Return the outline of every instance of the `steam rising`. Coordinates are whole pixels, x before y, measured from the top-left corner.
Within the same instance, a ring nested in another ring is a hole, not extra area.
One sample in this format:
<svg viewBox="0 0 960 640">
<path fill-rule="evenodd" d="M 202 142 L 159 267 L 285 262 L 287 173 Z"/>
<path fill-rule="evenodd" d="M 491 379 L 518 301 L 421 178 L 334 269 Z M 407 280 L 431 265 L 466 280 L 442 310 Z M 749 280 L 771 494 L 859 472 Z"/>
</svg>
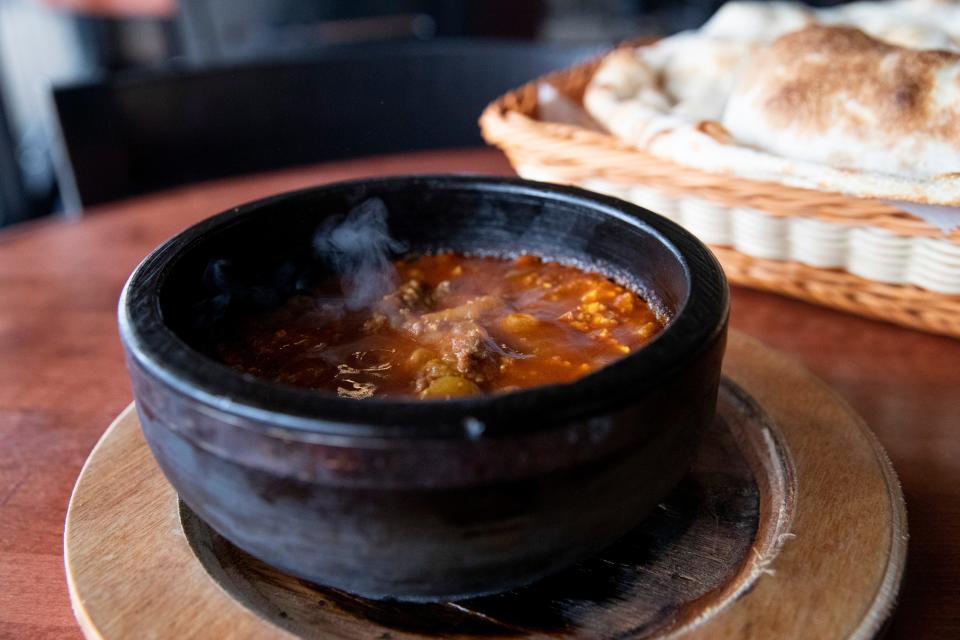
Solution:
<svg viewBox="0 0 960 640">
<path fill-rule="evenodd" d="M 406 244 L 390 237 L 387 223 L 388 211 L 382 200 L 371 197 L 344 214 L 327 218 L 312 237 L 312 256 L 306 263 L 289 261 L 269 267 L 259 267 L 225 258 L 215 258 L 207 264 L 202 280 L 203 287 L 208 294 L 192 306 L 191 324 L 194 329 L 204 331 L 213 330 L 234 309 L 272 309 L 294 294 L 311 292 L 318 282 L 331 275 L 340 278 L 342 296 L 318 300 L 329 313 L 336 313 L 345 309 L 356 310 L 370 306 L 395 289 L 398 277 L 392 262 L 393 255 L 407 250 Z"/>
<path fill-rule="evenodd" d="M 333 271 L 340 274 L 346 307 L 354 311 L 369 306 L 396 288 L 398 278 L 390 257 L 407 249 L 405 243 L 390 237 L 387 223 L 388 211 L 383 201 L 378 198 L 371 198 L 352 209 L 346 216 L 338 216 L 327 219 L 314 237 L 314 249 L 319 257 L 330 265 Z"/>
<path fill-rule="evenodd" d="M 252 271 L 240 267 L 231 260 L 223 258 L 210 260 L 207 265 L 202 278 L 203 287 L 210 292 L 210 296 L 202 299 L 193 306 L 192 326 L 196 329 L 206 330 L 213 327 L 223 320 L 231 307 L 261 309 L 275 306 L 292 293 L 305 287 L 294 263 L 286 262 L 267 272 Z"/>
<path fill-rule="evenodd" d="M 408 251 L 407 244 L 389 235 L 387 206 L 380 198 L 368 198 L 344 214 L 326 217 L 313 234 L 308 252 L 293 251 L 291 258 L 278 264 L 264 264 L 222 257 L 211 260 L 207 265 L 202 280 L 205 295 L 193 306 L 190 320 L 193 330 L 214 331 L 227 317 L 238 311 L 273 309 L 294 294 L 310 294 L 326 313 L 340 315 L 346 310 L 354 311 L 373 306 L 398 288 L 399 278 L 393 263 L 394 256 Z M 584 250 L 592 235 L 594 223 L 586 218 L 538 215 L 522 230 L 513 228 L 505 211 L 488 203 L 479 205 L 477 216 L 491 221 L 483 236 L 489 244 L 505 247 L 536 247 L 557 245 L 557 238 L 562 238 L 565 246 Z M 324 297 L 318 297 L 317 285 L 328 282 L 331 276 L 339 279 L 340 295 L 324 287 Z M 491 344 L 491 349 L 506 357 L 518 357 L 522 355 L 506 351 L 501 345 Z M 581 269 L 595 266 L 577 263 Z"/>
</svg>

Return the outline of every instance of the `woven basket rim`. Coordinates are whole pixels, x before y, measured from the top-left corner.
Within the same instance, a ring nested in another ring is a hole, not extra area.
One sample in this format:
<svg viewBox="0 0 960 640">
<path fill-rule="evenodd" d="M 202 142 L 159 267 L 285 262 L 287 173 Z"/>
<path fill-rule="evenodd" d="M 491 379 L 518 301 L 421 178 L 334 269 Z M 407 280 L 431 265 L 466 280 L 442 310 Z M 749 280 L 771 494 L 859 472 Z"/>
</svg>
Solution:
<svg viewBox="0 0 960 640">
<path fill-rule="evenodd" d="M 696 196 L 732 207 L 756 208 L 775 216 L 816 218 L 828 222 L 848 225 L 877 227 L 899 235 L 936 237 L 960 244 L 960 228 L 947 233 L 923 219 L 877 199 L 861 198 L 835 192 L 815 190 L 756 180 L 693 168 L 656 156 L 606 132 L 589 130 L 572 124 L 540 121 L 537 117 L 538 86 L 542 83 L 549 83 L 566 96 L 580 103 L 583 89 L 604 55 L 595 59 L 541 76 L 497 98 L 485 108 L 479 119 L 482 134 L 487 142 L 502 149 L 516 166 L 533 163 L 524 160 L 535 157 L 540 164 L 548 157 L 550 167 L 572 177 L 594 178 L 602 176 L 612 182 L 634 186 L 639 182 L 672 195 Z"/>
</svg>

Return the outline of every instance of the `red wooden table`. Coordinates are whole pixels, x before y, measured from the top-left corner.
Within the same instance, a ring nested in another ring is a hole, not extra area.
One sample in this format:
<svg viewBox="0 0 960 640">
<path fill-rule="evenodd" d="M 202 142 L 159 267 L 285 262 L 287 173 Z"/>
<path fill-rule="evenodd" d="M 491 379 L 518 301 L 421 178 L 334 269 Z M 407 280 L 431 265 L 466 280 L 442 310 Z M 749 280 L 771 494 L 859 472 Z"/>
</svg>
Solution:
<svg viewBox="0 0 960 640">
<path fill-rule="evenodd" d="M 115 306 L 123 282 L 138 261 L 158 243 L 197 220 L 241 202 L 280 191 L 336 180 L 377 174 L 459 171 L 512 174 L 506 161 L 493 150 L 431 152 L 344 162 L 192 186 L 105 207 L 81 219 L 38 222 L 0 233 L 0 638 L 76 638 L 81 635 L 71 615 L 62 566 L 62 525 L 70 492 L 82 463 L 107 424 L 132 399 L 115 326 Z M 771 295 L 733 288 L 733 326 L 795 357 L 823 378 L 864 416 L 888 451 L 905 489 L 911 534 L 908 568 L 900 604 L 888 638 L 960 638 L 960 341 L 917 333 Z"/>
</svg>

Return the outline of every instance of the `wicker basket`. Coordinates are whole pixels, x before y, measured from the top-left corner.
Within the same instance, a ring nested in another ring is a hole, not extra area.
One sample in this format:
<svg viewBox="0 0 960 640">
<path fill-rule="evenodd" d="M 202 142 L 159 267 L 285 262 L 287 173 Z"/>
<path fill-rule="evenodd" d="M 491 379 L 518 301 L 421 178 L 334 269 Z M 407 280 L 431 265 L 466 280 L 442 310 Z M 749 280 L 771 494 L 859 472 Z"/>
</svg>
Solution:
<svg viewBox="0 0 960 640">
<path fill-rule="evenodd" d="M 732 282 L 935 333 L 960 337 L 960 230 L 948 233 L 887 203 L 704 172 L 652 156 L 611 135 L 571 125 L 538 121 L 538 86 L 545 82 L 579 105 L 598 60 L 549 75 L 510 92 L 488 106 L 479 120 L 486 141 L 501 148 L 520 175 L 531 179 L 577 185 L 630 200 L 677 221 L 712 246 Z"/>
</svg>

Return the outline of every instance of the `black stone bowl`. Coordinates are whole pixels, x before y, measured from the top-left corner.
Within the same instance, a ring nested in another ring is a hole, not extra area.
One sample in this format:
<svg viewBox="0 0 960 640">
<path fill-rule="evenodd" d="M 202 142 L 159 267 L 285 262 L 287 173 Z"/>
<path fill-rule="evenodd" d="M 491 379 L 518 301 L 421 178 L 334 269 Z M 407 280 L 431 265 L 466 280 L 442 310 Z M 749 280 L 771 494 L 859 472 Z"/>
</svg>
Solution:
<svg viewBox="0 0 960 640">
<path fill-rule="evenodd" d="M 159 464 L 185 503 L 220 534 L 256 557 L 297 576 L 368 597 L 426 601 L 462 598 L 509 589 L 546 576 L 601 550 L 634 527 L 685 474 L 701 433 L 714 414 L 728 315 L 728 292 L 722 269 L 707 248 L 676 224 L 626 202 L 576 189 L 518 180 L 451 175 L 361 180 L 287 193 L 237 207 L 193 226 L 156 249 L 131 275 L 120 300 L 119 323 L 143 432 Z M 509 255 L 524 252 L 593 267 L 642 290 L 672 318 L 667 327 L 645 347 L 573 383 L 543 386 L 506 394 L 443 401 L 347 399 L 273 383 L 239 373 L 202 354 L 204 341 L 216 333 L 218 319 L 254 306 L 274 304 L 316 267 L 310 240 L 325 217 L 343 213 L 371 196 L 381 198 L 388 207 L 390 232 L 414 252 L 444 249 Z M 225 260 L 231 263 L 236 295 L 210 288 L 210 271 Z"/>
</svg>

